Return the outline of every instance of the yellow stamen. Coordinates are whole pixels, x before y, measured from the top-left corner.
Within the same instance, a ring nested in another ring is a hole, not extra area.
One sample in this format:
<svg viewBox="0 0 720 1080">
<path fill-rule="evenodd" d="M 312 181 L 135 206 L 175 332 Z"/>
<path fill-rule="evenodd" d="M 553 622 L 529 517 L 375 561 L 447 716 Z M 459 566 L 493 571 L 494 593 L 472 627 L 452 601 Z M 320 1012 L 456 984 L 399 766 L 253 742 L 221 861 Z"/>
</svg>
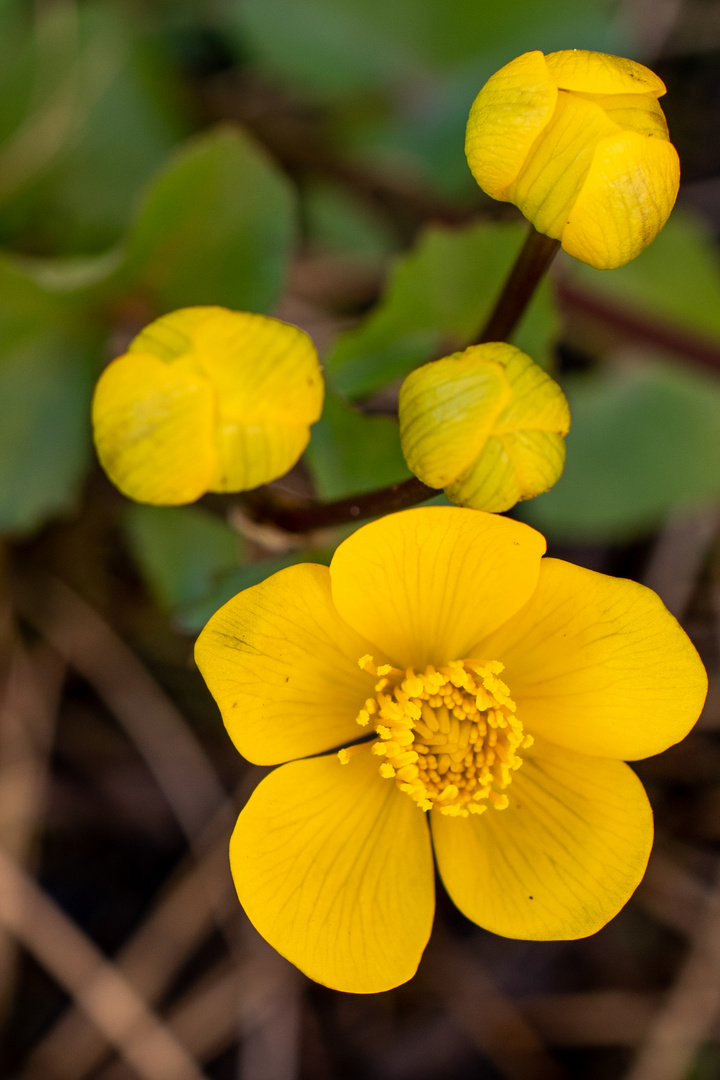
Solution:
<svg viewBox="0 0 720 1080">
<path fill-rule="evenodd" d="M 352 757 L 361 752 L 367 751 L 372 744 L 373 748 L 375 744 L 363 743 L 355 744 L 345 748 L 340 749 L 337 753 L 338 759 L 342 765 L 346 765 Z"/>
<path fill-rule="evenodd" d="M 465 660 L 452 662 L 438 669 L 430 665 L 422 674 L 409 668 L 404 672 L 387 664 L 376 667 L 370 655 L 360 659 L 360 668 L 379 678 L 375 697 L 367 699 L 357 721 L 365 727 L 373 716 L 378 739 L 370 745 L 371 752 L 383 759 L 379 767 L 382 778 L 393 779 L 425 811 L 436 807 L 444 814 L 464 817 L 485 812 L 489 805 L 502 811 L 510 804 L 505 790 L 523 761 L 516 751 L 532 746 L 532 736 L 525 733 L 507 685 L 498 677 L 504 666 L 498 661 Z M 340 752 L 340 761 L 355 747 Z"/>
</svg>

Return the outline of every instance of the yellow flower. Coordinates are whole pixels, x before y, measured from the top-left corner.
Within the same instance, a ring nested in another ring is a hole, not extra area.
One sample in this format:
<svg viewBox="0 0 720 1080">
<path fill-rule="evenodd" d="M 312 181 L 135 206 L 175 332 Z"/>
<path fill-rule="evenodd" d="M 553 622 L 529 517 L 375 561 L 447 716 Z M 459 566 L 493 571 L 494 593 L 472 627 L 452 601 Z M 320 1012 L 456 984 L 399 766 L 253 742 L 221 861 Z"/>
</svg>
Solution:
<svg viewBox="0 0 720 1080">
<path fill-rule="evenodd" d="M 552 487 L 562 473 L 565 457 L 564 438 L 570 427 L 569 407 L 560 387 L 524 353 L 509 344 L 500 342 L 478 345 L 416 369 L 404 380 L 399 397 L 400 439 L 407 464 L 419 479 L 432 488 L 443 488 L 450 501 L 477 509 L 501 512 Z"/>
<path fill-rule="evenodd" d="M 280 766 L 262 780 L 241 813 L 231 843 L 231 865 L 240 901 L 257 929 L 276 949 L 316 981 L 345 991 L 377 993 L 412 977 L 430 934 L 434 908 L 433 856 L 450 897 L 467 917 L 498 935 L 528 939 L 572 939 L 594 933 L 624 905 L 642 877 L 652 842 L 652 815 L 643 787 L 625 761 L 657 753 L 685 736 L 699 714 L 706 691 L 705 671 L 689 639 L 653 592 L 631 581 L 608 577 L 543 555 L 545 539 L 525 524 L 471 509 L 432 507 L 405 511 L 365 525 L 339 546 L 329 568 L 311 564 L 292 566 L 238 595 L 213 616 L 197 641 L 196 658 L 236 747 L 250 762 Z"/>
<path fill-rule="evenodd" d="M 127 496 L 143 503 L 175 505 L 193 502 L 207 491 L 224 492 L 250 489 L 282 476 L 296 463 L 310 439 L 309 426 L 321 416 L 324 388 L 317 353 L 309 337 L 296 327 L 270 317 L 215 307 L 191 307 L 170 313 L 150 324 L 133 340 L 127 352 L 107 366 L 96 387 L 92 409 L 94 437 L 100 462 L 114 484 Z"/>
<path fill-rule="evenodd" d="M 674 204 L 679 186 L 679 157 L 669 140 L 665 117 L 656 99 L 667 91 L 662 81 L 649 69 L 630 60 L 583 50 L 567 50 L 544 55 L 538 50 L 521 55 L 492 76 L 473 103 L 467 127 L 466 150 L 469 165 L 480 187 L 493 198 L 514 203 L 541 233 L 562 241 L 563 250 L 599 269 L 617 268 L 637 256 L 654 238 L 666 222 Z"/>
</svg>

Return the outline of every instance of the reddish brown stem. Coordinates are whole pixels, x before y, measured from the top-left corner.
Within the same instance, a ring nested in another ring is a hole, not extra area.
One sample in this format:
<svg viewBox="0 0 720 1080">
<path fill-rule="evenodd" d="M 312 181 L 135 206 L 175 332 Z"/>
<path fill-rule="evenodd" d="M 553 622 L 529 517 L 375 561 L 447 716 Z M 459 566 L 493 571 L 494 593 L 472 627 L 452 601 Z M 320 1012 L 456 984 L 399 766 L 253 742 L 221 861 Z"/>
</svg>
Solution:
<svg viewBox="0 0 720 1080">
<path fill-rule="evenodd" d="M 438 490 L 430 488 L 415 477 L 376 491 L 328 503 L 292 508 L 264 502 L 257 516 L 288 532 L 301 533 L 336 524 L 357 521 L 413 506 L 439 494 Z M 540 234 L 531 226 L 528 236 L 504 285 L 494 309 L 476 340 L 480 343 L 507 339 L 516 327 L 531 297 L 559 248 L 560 242 Z"/>
<path fill-rule="evenodd" d="M 522 248 L 508 276 L 494 308 L 474 343 L 480 344 L 493 341 L 507 341 L 517 326 L 539 283 L 551 264 L 560 247 L 560 242 L 537 232 L 532 225 Z"/>
</svg>

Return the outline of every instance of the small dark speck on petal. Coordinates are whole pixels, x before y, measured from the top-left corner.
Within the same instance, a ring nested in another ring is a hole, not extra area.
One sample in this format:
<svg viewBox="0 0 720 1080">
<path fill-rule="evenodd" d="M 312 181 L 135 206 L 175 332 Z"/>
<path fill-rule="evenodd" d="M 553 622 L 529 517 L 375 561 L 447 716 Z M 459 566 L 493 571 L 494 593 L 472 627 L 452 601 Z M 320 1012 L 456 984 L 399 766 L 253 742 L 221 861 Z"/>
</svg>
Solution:
<svg viewBox="0 0 720 1080">
<path fill-rule="evenodd" d="M 530 900 L 532 900 L 535 898 L 532 896 L 528 896 L 529 901 Z"/>
<path fill-rule="evenodd" d="M 291 677 L 287 676 L 285 680 L 286 683 L 289 682 L 289 678 Z"/>
</svg>

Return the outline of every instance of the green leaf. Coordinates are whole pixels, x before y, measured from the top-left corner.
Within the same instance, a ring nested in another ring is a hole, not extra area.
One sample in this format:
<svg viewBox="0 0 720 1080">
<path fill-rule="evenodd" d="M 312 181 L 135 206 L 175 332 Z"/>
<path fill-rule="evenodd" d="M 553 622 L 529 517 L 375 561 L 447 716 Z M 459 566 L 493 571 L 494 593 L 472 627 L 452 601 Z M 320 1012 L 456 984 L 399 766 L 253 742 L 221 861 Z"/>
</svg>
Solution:
<svg viewBox="0 0 720 1080">
<path fill-rule="evenodd" d="M 87 295 L 90 290 L 102 285 L 116 273 L 123 260 L 122 250 L 116 247 L 98 255 L 44 258 L 6 255 L 2 258 L 8 272 L 12 272 L 17 277 L 22 278 L 39 290 L 49 299 L 53 296 L 67 297 L 70 302 L 77 301 L 84 307 L 92 303 L 93 297 Z"/>
<path fill-rule="evenodd" d="M 477 334 L 490 311 L 525 238 L 528 226 L 520 223 L 506 224 L 481 223 L 462 229 L 431 227 L 423 233 L 415 249 L 396 261 L 382 302 L 361 325 L 340 335 L 324 361 L 329 380 L 344 394 L 352 398 L 363 398 L 404 375 L 420 364 L 462 348 Z M 535 295 L 513 341 L 536 361 L 544 367 L 557 329 L 549 284 L 544 281 Z"/>
<path fill-rule="evenodd" d="M 67 297 L 88 308 L 102 306 L 131 290 L 149 290 L 157 314 L 191 304 L 213 303 L 241 310 L 268 311 L 275 305 L 283 286 L 295 239 L 295 198 L 289 183 L 240 129 L 221 128 L 186 143 L 152 181 L 124 243 L 98 255 L 47 258 L 4 256 L 6 271 L 24 280 L 40 295 Z"/>
<path fill-rule="evenodd" d="M 44 289 L 20 260 L 0 254 L 0 532 L 26 532 L 74 506 L 90 456 L 89 405 L 93 381 L 101 362 L 101 332 L 87 319 L 79 320 L 76 306 Z"/>
<path fill-rule="evenodd" d="M 243 590 L 259 583 L 278 571 L 292 565 L 309 560 L 306 552 L 294 552 L 283 556 L 257 561 L 238 568 L 222 576 L 210 591 L 192 603 L 186 605 L 176 613 L 177 622 L 182 629 L 189 633 L 197 633 L 218 609 L 235 595 Z M 317 558 L 312 559 L 316 562 L 321 560 Z"/>
<path fill-rule="evenodd" d="M 661 321 L 673 322 L 694 332 L 716 340 L 720 339 L 720 256 L 709 226 L 699 217 L 683 210 L 675 210 L 667 224 L 649 247 L 630 263 L 611 272 L 598 271 L 575 260 L 567 259 L 566 269 L 578 283 L 615 301 L 623 308 L 633 305 L 649 316 L 657 315 Z"/>
<path fill-rule="evenodd" d="M 69 311 L 63 303 L 41 284 L 32 269 L 24 265 L 21 260 L 0 252 L 0 337 L 3 356 L 15 338 L 28 336 L 43 326 L 47 329 L 67 321 Z"/>
<path fill-rule="evenodd" d="M 24 4 L 24 15 L 0 40 L 0 241 L 43 252 L 97 251 L 117 241 L 128 220 L 137 192 L 189 128 L 169 90 L 173 84 L 159 51 L 133 23 L 131 15 L 114 2 L 87 4 L 62 3 L 37 6 L 34 13 Z"/>
<path fill-rule="evenodd" d="M 128 239 L 126 261 L 117 283 L 148 288 L 160 313 L 193 304 L 220 304 L 231 308 L 264 312 L 273 308 L 280 294 L 295 240 L 295 208 L 292 187 L 266 155 L 240 129 L 224 127 L 190 141 L 152 183 Z"/>
<path fill-rule="evenodd" d="M 240 536 L 217 516 L 198 507 L 155 507 L 131 503 L 126 509 L 125 528 L 131 549 L 142 574 L 160 606 L 170 612 L 195 602 L 213 591 L 218 581 L 230 572 L 237 572 L 244 545 Z"/>
<path fill-rule="evenodd" d="M 573 425 L 567 439 L 567 459 L 564 474 L 552 490 L 521 506 L 521 517 L 554 537 L 602 542 L 626 539 L 654 528 L 672 509 L 720 497 L 720 384 L 713 378 L 665 362 L 634 362 L 566 380 L 563 386 L 570 402 Z"/>
<path fill-rule="evenodd" d="M 69 510 L 78 498 L 79 490 L 90 456 L 89 405 L 99 350 L 91 343 L 65 333 L 43 327 L 22 331 L 17 322 L 0 358 L 0 532 L 26 532 L 37 527 L 50 517 Z"/>
<path fill-rule="evenodd" d="M 371 260 L 382 258 L 396 246 L 389 229 L 362 202 L 335 185 L 322 182 L 312 182 L 303 186 L 302 195 L 302 216 L 305 226 L 305 240 L 314 250 L 345 255 L 351 254 Z"/>
<path fill-rule="evenodd" d="M 311 441 L 304 458 L 311 469 L 319 496 L 327 501 L 383 487 L 405 479 L 411 475 L 405 463 L 401 450 L 397 422 L 389 418 L 362 415 L 331 392 L 327 390 L 322 417 L 313 427 Z"/>
</svg>

